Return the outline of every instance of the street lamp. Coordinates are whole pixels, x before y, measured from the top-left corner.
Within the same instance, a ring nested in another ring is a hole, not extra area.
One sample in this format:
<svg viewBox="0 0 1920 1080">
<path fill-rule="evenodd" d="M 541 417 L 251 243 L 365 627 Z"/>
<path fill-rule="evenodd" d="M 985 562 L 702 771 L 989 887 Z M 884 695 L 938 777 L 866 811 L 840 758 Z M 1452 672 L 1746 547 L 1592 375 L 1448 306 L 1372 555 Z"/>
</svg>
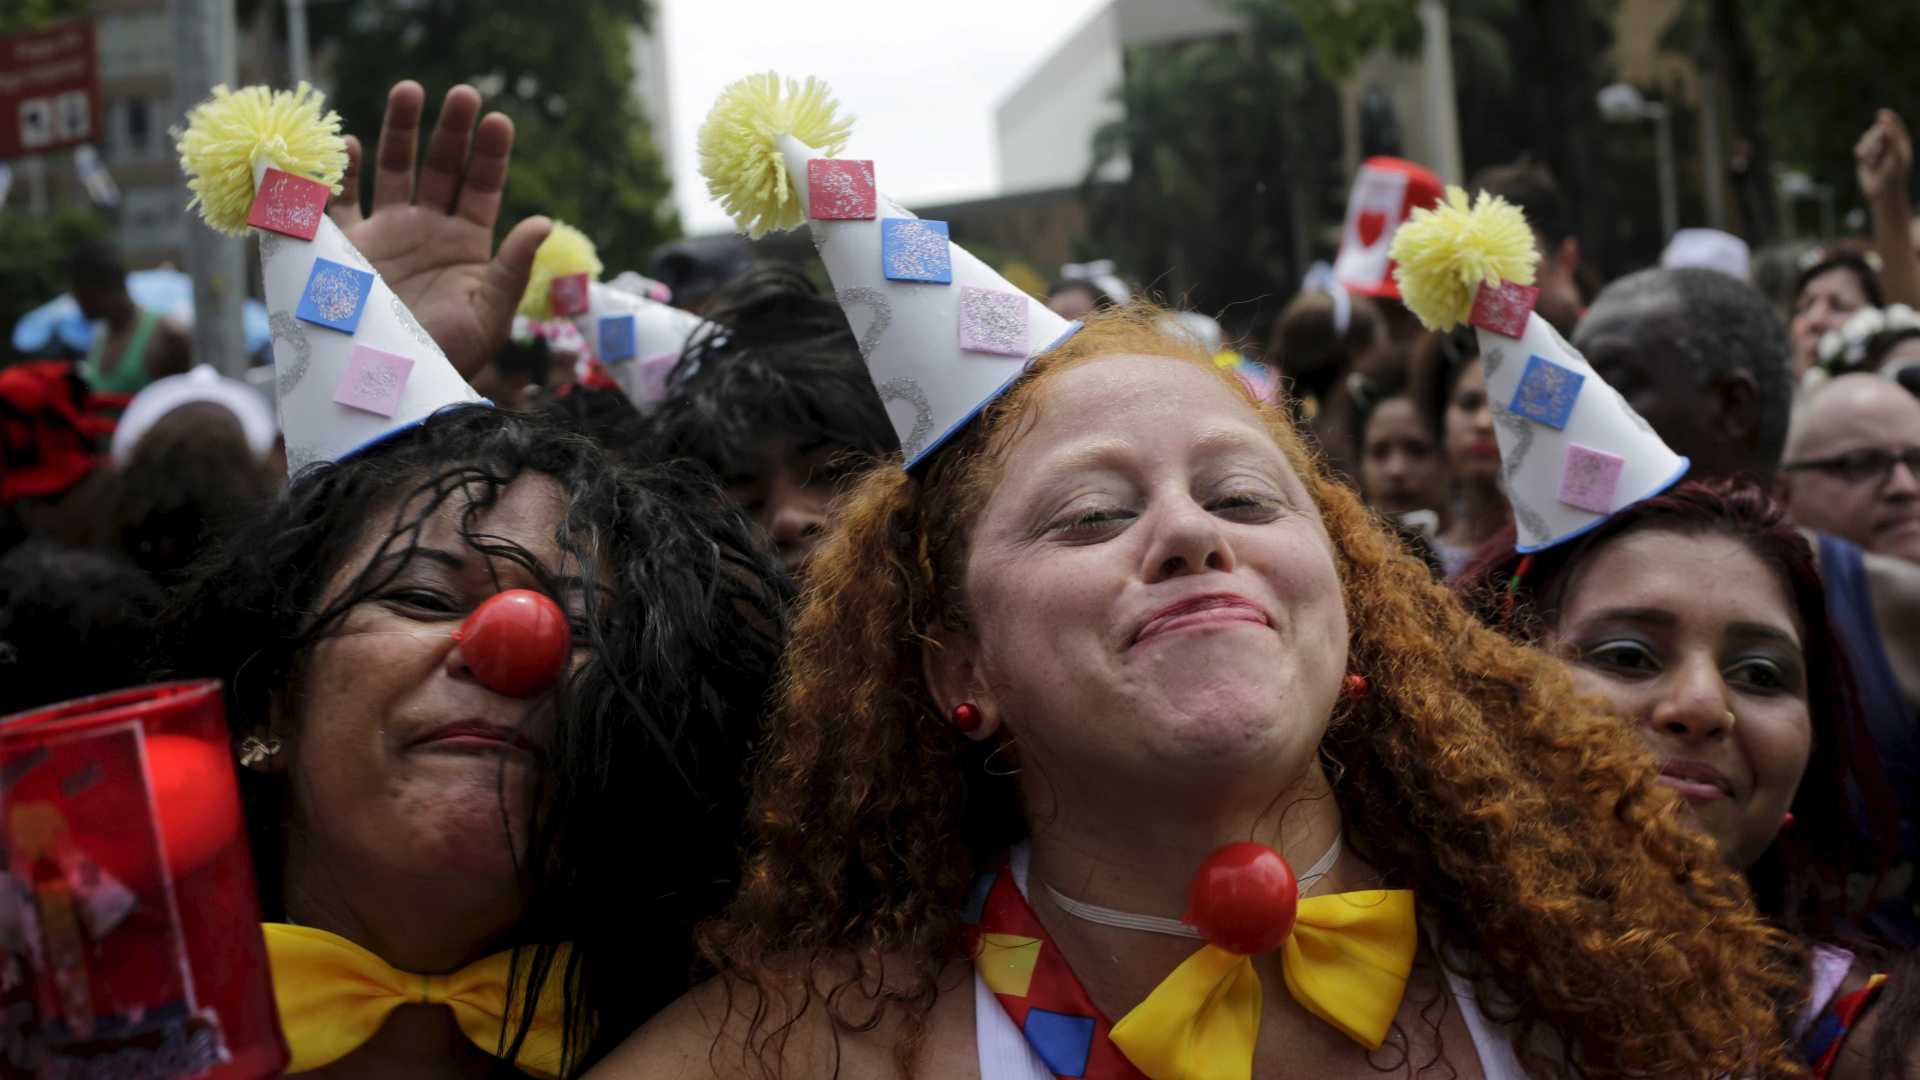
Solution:
<svg viewBox="0 0 1920 1080">
<path fill-rule="evenodd" d="M 1603 120 L 1612 123 L 1631 123 L 1651 120 L 1655 126 L 1658 187 L 1663 238 L 1670 238 L 1678 231 L 1677 184 L 1675 173 L 1669 110 L 1665 104 L 1646 100 L 1636 87 L 1626 83 L 1615 83 L 1602 88 L 1597 94 L 1597 105 Z"/>
</svg>

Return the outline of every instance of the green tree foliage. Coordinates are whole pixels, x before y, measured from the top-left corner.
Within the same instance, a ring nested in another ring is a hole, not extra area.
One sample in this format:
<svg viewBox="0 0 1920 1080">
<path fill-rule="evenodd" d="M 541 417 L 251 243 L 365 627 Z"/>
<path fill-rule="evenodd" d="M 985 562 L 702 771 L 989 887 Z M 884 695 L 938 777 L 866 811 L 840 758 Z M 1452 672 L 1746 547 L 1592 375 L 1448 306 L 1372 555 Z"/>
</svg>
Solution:
<svg viewBox="0 0 1920 1080">
<path fill-rule="evenodd" d="M 1859 199 L 1851 153 L 1855 142 L 1871 123 L 1877 107 L 1893 108 L 1912 125 L 1920 122 L 1920 82 L 1913 78 L 1914 55 L 1920 47 L 1920 4 L 1874 0 L 1745 0 L 1737 7 L 1744 14 L 1756 56 L 1766 125 L 1776 159 Z"/>
<path fill-rule="evenodd" d="M 1320 70 L 1303 26 L 1280 0 L 1237 0 L 1231 6 L 1249 20 L 1244 35 L 1132 48 L 1117 95 L 1124 116 L 1095 132 L 1093 161 L 1127 160 L 1132 171 L 1128 182 L 1106 186 L 1090 178 L 1087 191 L 1095 247 L 1163 296 L 1206 312 L 1223 313 L 1230 330 L 1264 330 L 1275 304 L 1291 293 L 1321 220 L 1321 192 L 1340 185 L 1338 101 Z"/>
<path fill-rule="evenodd" d="M 628 30 L 648 25 L 650 9 L 645 0 L 544 0 L 539 4 L 476 4 L 468 0 L 362 0 L 312 6 L 314 48 L 332 45 L 334 105 L 372 154 L 389 87 L 400 78 L 414 78 L 428 89 L 430 114 L 421 128 L 424 142 L 440 97 L 451 86 L 463 81 L 481 88 L 488 108 L 506 112 L 515 122 L 516 142 L 503 213 L 503 227 L 533 214 L 549 214 L 580 227 L 595 240 L 610 268 L 641 268 L 651 248 L 680 234 L 663 160 L 652 140 L 647 120 L 633 97 Z M 371 166 L 362 179 L 370 195 Z"/>
<path fill-rule="evenodd" d="M 86 5 L 82 0 L 8 0 L 7 4 L 0 6 L 0 34 L 7 34 L 39 30 L 56 21 L 83 13 Z"/>
<path fill-rule="evenodd" d="M 15 210 L 0 211 L 0 330 L 6 333 L 5 344 L 0 344 L 0 357 L 8 362 L 21 358 L 11 349 L 11 329 L 24 314 L 68 290 L 63 263 L 83 242 L 106 235 L 108 222 L 98 214 L 85 208 L 67 208 L 39 217 Z"/>
</svg>

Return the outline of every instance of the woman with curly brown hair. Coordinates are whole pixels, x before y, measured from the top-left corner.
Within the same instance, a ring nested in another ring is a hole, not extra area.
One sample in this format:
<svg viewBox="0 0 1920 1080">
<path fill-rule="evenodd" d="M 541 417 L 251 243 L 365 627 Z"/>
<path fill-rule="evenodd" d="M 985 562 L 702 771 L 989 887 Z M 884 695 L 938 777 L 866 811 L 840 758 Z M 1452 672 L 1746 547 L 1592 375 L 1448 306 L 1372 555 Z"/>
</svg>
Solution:
<svg viewBox="0 0 1920 1080">
<path fill-rule="evenodd" d="M 785 691 L 755 783 L 754 848 L 730 916 L 707 930 L 702 945 L 724 976 L 655 1021 L 608 1063 L 627 1075 L 998 1076 L 976 1052 L 989 996 L 970 989 L 967 913 L 973 882 L 1010 848 L 1025 847 L 1031 908 L 1093 1003 L 1113 1016 L 1136 1005 L 1192 946 L 1075 917 L 1089 905 L 1176 916 L 1195 868 L 1221 843 L 1255 838 L 1303 865 L 1342 838 L 1346 853 L 1306 894 L 1381 885 L 1414 891 L 1423 941 L 1382 1049 L 1368 1052 L 1283 993 L 1265 996 L 1251 1073 L 1460 1075 L 1793 1076 L 1776 1017 L 1805 961 L 1752 911 L 1741 881 L 1685 822 L 1631 735 L 1579 701 L 1563 668 L 1476 625 L 1344 488 L 1315 467 L 1290 425 L 1139 308 L 1102 315 L 1045 356 L 916 474 L 876 467 L 849 497 L 825 541 L 787 653 Z"/>
</svg>

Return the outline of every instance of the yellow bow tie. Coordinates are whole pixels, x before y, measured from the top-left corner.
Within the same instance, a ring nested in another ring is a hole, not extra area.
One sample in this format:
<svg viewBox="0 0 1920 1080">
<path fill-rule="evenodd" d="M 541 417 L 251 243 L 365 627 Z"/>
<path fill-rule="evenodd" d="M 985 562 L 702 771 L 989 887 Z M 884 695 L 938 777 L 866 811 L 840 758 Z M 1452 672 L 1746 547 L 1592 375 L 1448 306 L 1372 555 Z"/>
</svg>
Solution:
<svg viewBox="0 0 1920 1080">
<path fill-rule="evenodd" d="M 404 1004 L 433 1004 L 449 1006 L 465 1035 L 489 1055 L 498 1052 L 506 1011 L 511 952 L 496 953 L 446 977 L 401 973 L 369 951 L 338 935 L 307 927 L 266 922 L 264 929 L 282 1028 L 291 1049 L 290 1074 L 326 1067 L 356 1050 L 375 1035 L 393 1009 Z M 560 1075 L 564 1005 L 559 983 L 567 959 L 563 951 L 552 966 L 547 988 L 540 994 L 532 1024 L 513 1065 L 540 1078 Z M 517 1031 L 518 1015 L 508 1032 Z"/>
<path fill-rule="evenodd" d="M 1283 975 L 1290 993 L 1301 1006 L 1371 1050 L 1379 1048 L 1399 1008 L 1417 945 L 1413 892 L 1405 890 L 1369 890 L 1306 898 L 1299 901 L 1295 928 L 1282 950 Z M 1154 1080 L 1246 1080 L 1250 1078 L 1262 1004 L 1262 987 L 1251 958 L 1208 945 L 1180 965 L 1139 1005 L 1114 1024 L 1110 1038 L 1136 1067 Z"/>
</svg>

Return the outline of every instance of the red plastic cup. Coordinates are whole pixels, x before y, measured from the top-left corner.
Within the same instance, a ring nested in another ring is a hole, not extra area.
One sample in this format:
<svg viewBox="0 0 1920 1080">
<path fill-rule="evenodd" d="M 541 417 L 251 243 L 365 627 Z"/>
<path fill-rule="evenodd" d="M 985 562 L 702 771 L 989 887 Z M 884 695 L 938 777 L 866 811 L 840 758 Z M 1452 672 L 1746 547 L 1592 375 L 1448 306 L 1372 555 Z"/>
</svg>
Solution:
<svg viewBox="0 0 1920 1080">
<path fill-rule="evenodd" d="M 280 1074 L 290 1059 L 279 1025 L 218 681 L 153 684 L 0 718 L 0 1075 L 191 1077 L 244 1080 Z"/>
</svg>

